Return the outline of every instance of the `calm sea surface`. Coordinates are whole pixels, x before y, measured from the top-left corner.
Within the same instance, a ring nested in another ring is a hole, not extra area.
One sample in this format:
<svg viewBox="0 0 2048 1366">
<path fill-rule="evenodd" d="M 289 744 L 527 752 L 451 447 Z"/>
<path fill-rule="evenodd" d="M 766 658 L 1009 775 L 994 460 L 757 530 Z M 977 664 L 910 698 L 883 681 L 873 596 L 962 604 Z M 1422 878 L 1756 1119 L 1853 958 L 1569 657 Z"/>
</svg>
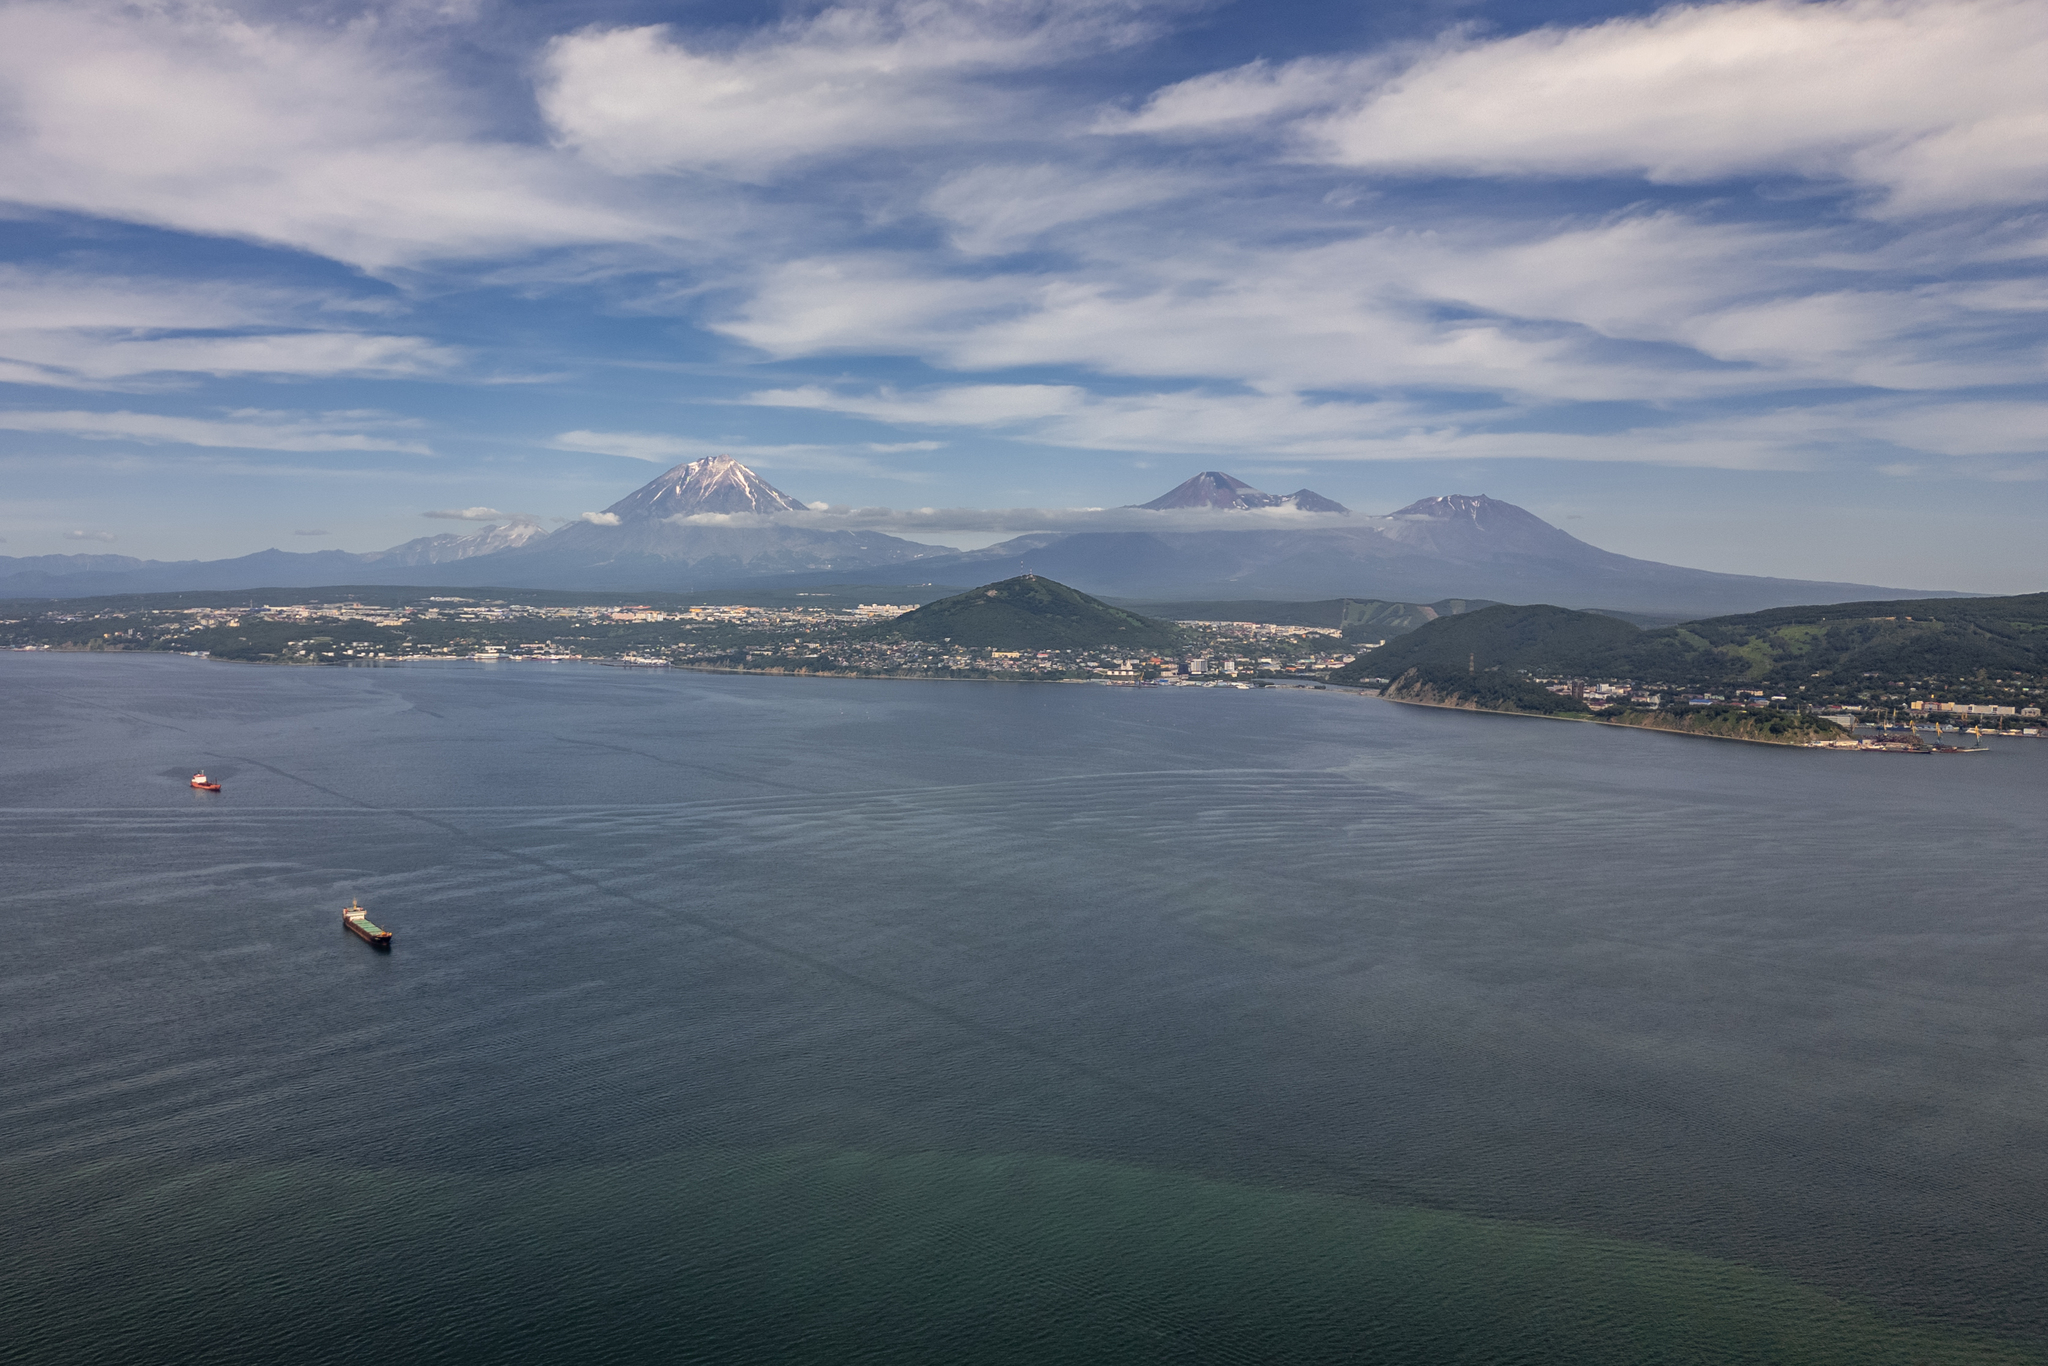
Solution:
<svg viewBox="0 0 2048 1366">
<path fill-rule="evenodd" d="M 1958 759 L 1821 754 L 1401 707 L 1339 693 L 750 679 L 556 664 L 285 670 L 160 656 L 0 656 L 0 1360 L 37 1362 L 676 1361 L 1989 1361 L 2048 1356 L 2048 740 Z M 343 933 L 338 910 L 353 895 L 397 938 L 385 956 Z M 186 788 L 197 767 L 226 783 L 218 797 Z"/>
</svg>

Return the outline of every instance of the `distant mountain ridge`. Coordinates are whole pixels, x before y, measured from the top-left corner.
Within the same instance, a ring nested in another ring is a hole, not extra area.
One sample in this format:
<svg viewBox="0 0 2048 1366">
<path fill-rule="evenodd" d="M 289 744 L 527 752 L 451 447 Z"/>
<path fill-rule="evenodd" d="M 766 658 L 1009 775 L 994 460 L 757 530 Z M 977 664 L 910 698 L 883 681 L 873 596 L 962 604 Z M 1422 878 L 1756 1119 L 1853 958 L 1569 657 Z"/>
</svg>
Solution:
<svg viewBox="0 0 2048 1366">
<path fill-rule="evenodd" d="M 230 560 L 165 563 L 105 555 L 0 557 L 0 597 L 74 597 L 125 593 L 342 584 L 389 584 L 613 591 L 683 591 L 853 582 L 964 583 L 1036 574 L 1094 596 L 1127 600 L 1367 600 L 1422 604 L 1447 599 L 1541 602 L 1669 617 L 1705 617 L 1801 603 L 1957 595 L 1857 584 L 1764 578 L 1696 570 L 1618 555 L 1584 543 L 1517 506 L 1478 494 L 1421 499 L 1385 516 L 1360 515 L 1308 489 L 1273 496 L 1220 471 L 1204 471 L 1122 519 L 1159 513 L 1160 530 L 1038 532 L 969 552 L 914 542 L 880 532 L 820 527 L 805 505 L 727 455 L 670 468 L 599 513 L 587 513 L 552 533 L 517 518 L 466 536 L 430 535 L 376 553 L 264 551 Z M 1271 510 L 1310 516 L 1258 517 Z"/>
<path fill-rule="evenodd" d="M 405 583 L 419 580 L 418 569 L 452 564 L 526 546 L 548 534 L 535 522 L 488 525 L 471 534 L 442 533 L 414 539 L 383 551 L 359 553 L 336 550 L 293 552 L 271 549 L 225 560 L 164 562 L 117 555 L 54 555 L 0 559 L 0 598 L 84 596 L 137 592 L 308 586 L 326 583 Z"/>
<path fill-rule="evenodd" d="M 466 535 L 447 533 L 414 539 L 382 552 L 373 552 L 363 557 L 366 562 L 414 566 L 444 564 L 528 545 L 549 534 L 536 522 L 513 522 L 485 526 L 482 530 Z"/>
</svg>

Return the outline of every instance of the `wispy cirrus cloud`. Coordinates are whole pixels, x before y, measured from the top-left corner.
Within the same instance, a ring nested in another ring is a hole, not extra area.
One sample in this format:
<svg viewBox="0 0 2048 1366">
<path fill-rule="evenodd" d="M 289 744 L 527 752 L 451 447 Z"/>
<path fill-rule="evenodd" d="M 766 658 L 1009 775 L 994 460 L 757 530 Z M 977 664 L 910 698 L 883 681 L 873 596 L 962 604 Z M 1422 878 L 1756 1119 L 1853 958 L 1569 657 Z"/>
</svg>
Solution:
<svg viewBox="0 0 2048 1366">
<path fill-rule="evenodd" d="M 619 172 L 706 170 L 745 178 L 766 177 L 790 163 L 858 150 L 960 145 L 1010 131 L 1022 116 L 1043 114 L 1032 89 L 988 80 L 1137 42 L 1159 31 L 1140 4 L 1107 0 L 1031 0 L 1027 3 L 940 5 L 884 0 L 831 6 L 735 40 L 694 41 L 667 24 L 588 29 L 551 40 L 541 60 L 540 105 L 558 140 L 600 165 Z"/>
<path fill-rule="evenodd" d="M 389 299 L 251 285 L 236 281 L 0 266 L 0 382 L 80 389 L 158 388 L 187 376 L 423 378 L 450 375 L 464 362 L 460 349 L 419 337 L 360 331 L 362 318 L 395 310 Z"/>
<path fill-rule="evenodd" d="M 299 452 L 379 451 L 430 454 L 430 448 L 416 440 L 379 432 L 375 428 L 410 425 L 383 415 L 342 414 L 337 418 L 243 411 L 209 419 L 122 410 L 104 412 L 73 410 L 0 410 L 0 430 L 58 435 L 89 440 Z"/>
<path fill-rule="evenodd" d="M 1146 209 L 1193 196 L 1210 187 L 1208 179 L 1182 170 L 1138 170 L 1123 166 L 1108 174 L 1100 167 L 1071 167 L 1043 162 L 1027 165 L 978 165 L 948 178 L 927 194 L 923 207 L 949 224 L 951 245 L 970 257 L 1013 253 L 1042 240 L 1053 230 Z"/>
<path fill-rule="evenodd" d="M 2048 19 L 2032 0 L 1720 0 L 1539 25 L 1503 5 L 1405 11 L 1401 39 L 1338 48 L 1284 11 L 1260 19 L 1298 59 L 1255 61 L 1182 20 L 1192 6 L 1099 0 L 839 0 L 738 23 L 599 0 L 562 21 L 542 6 L 517 10 L 27 0 L 0 9 L 0 185 L 51 264 L 0 268 L 0 384 L 143 392 L 161 413 L 67 413 L 88 400 L 21 399 L 13 431 L 44 437 L 303 451 L 424 450 L 426 426 L 331 411 L 361 405 L 430 414 L 441 459 L 477 462 L 411 508 L 499 487 L 503 452 L 533 447 L 532 409 L 463 392 L 491 369 L 552 395 L 541 446 L 664 463 L 727 452 L 771 470 L 813 470 L 835 499 L 884 503 L 882 480 L 918 481 L 952 504 L 1010 487 L 1021 447 L 1241 465 L 1474 459 L 1723 469 L 1745 489 L 1782 470 L 1867 469 L 2018 479 L 2043 458 L 2035 417 L 2048 396 L 2048 172 L 2038 150 L 2048 124 Z M 585 462 L 554 461 L 565 509 L 600 499 Z M 1082 485 L 1135 460 L 1044 459 Z"/>
<path fill-rule="evenodd" d="M 759 391 L 748 399 L 763 406 L 806 408 L 890 423 L 993 432 L 1018 440 L 1077 449 L 1140 452 L 1171 450 L 1206 458 L 1283 458 L 1316 462 L 1416 460 L 1559 461 L 1746 470 L 1805 470 L 1902 453 L 1937 458 L 1960 471 L 2011 478 L 2048 459 L 2048 399 L 1954 400 L 1938 395 L 1890 395 L 1822 404 L 1790 404 L 1737 414 L 1693 407 L 1602 430 L 1566 429 L 1544 423 L 1545 412 L 1510 406 L 1448 414 L 1423 406 L 1197 390 L 1100 397 L 1079 386 L 963 385 L 919 390 L 840 391 L 823 386 Z"/>
<path fill-rule="evenodd" d="M 1291 508 L 1234 509 L 1058 508 L 896 508 L 878 507 L 813 507 L 803 512 L 771 514 L 696 514 L 665 519 L 678 524 L 743 527 L 778 526 L 830 530 L 870 530 L 904 534 L 1117 531 L 1179 532 L 1302 529 L 1361 524 L 1365 520 L 1341 513 L 1304 512 Z"/>
<path fill-rule="evenodd" d="M 1518 178 L 1636 176 L 1658 183 L 1697 184 L 1743 175 L 1785 175 L 1870 188 L 1883 212 L 1898 213 L 2036 202 L 2048 193 L 2048 171 L 2037 151 L 2048 126 L 2048 11 L 2028 0 L 1835 0 L 1831 3 L 1748 2 L 1681 5 L 1578 27 L 1553 26 L 1500 37 L 1453 33 L 1437 43 L 1363 59 L 1308 58 L 1282 65 L 1259 61 L 1156 91 L 1137 111 L 1102 115 L 1098 131 L 1129 134 L 1219 133 L 1255 121 L 1284 120 L 1300 154 L 1377 172 Z"/>
<path fill-rule="evenodd" d="M 0 118 L 0 182 L 15 203 L 165 226 L 183 231 L 288 244 L 373 270 L 586 242 L 643 241 L 692 236 L 692 223 L 648 212 L 631 191 L 571 156 L 495 133 L 486 107 L 433 62 L 417 33 L 373 23 L 333 25 L 251 17 L 227 6 L 184 4 L 137 6 L 82 0 L 78 4 L 16 3 L 0 9 L 0 79 L 12 96 Z"/>
<path fill-rule="evenodd" d="M 1512 231 L 1472 221 L 1413 231 L 1392 228 L 1335 242 L 1249 247 L 1197 240 L 1162 258 L 1139 237 L 1090 241 L 1090 261 L 1052 276 L 1011 271 L 956 277 L 901 253 L 793 262 L 770 270 L 721 330 L 776 357 L 896 350 L 966 373 L 1063 364 L 1114 375 L 1204 378 L 1276 390 L 1459 390 L 1563 402 L 1682 399 L 1827 384 L 1920 388 L 2038 381 L 2040 312 L 2032 286 L 1917 281 L 1817 230 L 1706 222 L 1666 210 Z"/>
<path fill-rule="evenodd" d="M 571 431 L 558 434 L 550 443 L 555 449 L 624 456 L 656 463 L 680 463 L 724 454 L 766 468 L 848 471 L 900 479 L 915 477 L 877 462 L 877 454 L 937 450 L 941 443 L 929 441 L 833 444 L 764 444 L 721 442 L 658 433 L 632 432 Z"/>
<path fill-rule="evenodd" d="M 7 354 L 0 362 L 0 382 L 78 389 L 150 388 L 163 381 L 194 375 L 215 376 L 417 378 L 446 374 L 456 366 L 459 353 L 421 338 L 337 333 L 314 333 L 127 338 L 81 335 L 77 331 L 29 336 L 0 325 L 0 346 Z"/>
</svg>

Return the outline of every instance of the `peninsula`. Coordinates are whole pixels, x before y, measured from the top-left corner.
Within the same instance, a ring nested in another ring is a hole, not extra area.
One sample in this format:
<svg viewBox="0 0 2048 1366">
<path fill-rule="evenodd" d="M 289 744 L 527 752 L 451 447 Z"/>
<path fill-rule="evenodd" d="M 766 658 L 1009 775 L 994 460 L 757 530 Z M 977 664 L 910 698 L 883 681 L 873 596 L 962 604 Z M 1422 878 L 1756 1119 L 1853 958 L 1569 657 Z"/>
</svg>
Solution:
<svg viewBox="0 0 2048 1366">
<path fill-rule="evenodd" d="M 2048 593 L 2020 597 L 1850 604 L 1788 609 L 1645 629 L 1613 616 L 1546 606 L 1493 606 L 1431 622 L 1334 672 L 1332 681 L 1375 684 L 1389 700 L 1473 710 L 1567 718 L 1774 744 L 1925 749 L 1915 723 L 2040 732 L 2041 705 L 2048 688 Z M 1855 727 L 1875 722 L 1891 723 L 1875 739 L 1853 740 Z"/>
</svg>

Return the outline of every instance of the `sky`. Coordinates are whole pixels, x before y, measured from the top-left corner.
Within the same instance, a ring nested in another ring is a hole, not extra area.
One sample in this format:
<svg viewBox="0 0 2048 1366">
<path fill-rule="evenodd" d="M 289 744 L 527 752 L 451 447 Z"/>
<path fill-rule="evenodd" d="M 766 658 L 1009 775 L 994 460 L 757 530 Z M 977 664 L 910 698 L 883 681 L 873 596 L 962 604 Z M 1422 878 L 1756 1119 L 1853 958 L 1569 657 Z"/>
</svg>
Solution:
<svg viewBox="0 0 2048 1366">
<path fill-rule="evenodd" d="M 2041 0 L 1751 0 L 1669 7 L 1592 2 L 1148 3 L 1144 0 L 908 0 L 803 5 L 397 0 L 379 3 L 0 3 L 0 554 L 217 558 L 265 548 L 369 550 L 507 515 L 553 522 L 605 507 L 674 462 L 728 452 L 806 502 L 892 509 L 1112 507 L 1146 500 L 1205 468 L 1284 494 L 1305 486 L 1371 514 L 1445 492 L 1503 497 L 1606 549 L 1710 569 L 1992 593 L 2048 590 L 2048 5 Z M 964 518 L 919 540 L 981 545 L 1017 528 Z"/>
</svg>

